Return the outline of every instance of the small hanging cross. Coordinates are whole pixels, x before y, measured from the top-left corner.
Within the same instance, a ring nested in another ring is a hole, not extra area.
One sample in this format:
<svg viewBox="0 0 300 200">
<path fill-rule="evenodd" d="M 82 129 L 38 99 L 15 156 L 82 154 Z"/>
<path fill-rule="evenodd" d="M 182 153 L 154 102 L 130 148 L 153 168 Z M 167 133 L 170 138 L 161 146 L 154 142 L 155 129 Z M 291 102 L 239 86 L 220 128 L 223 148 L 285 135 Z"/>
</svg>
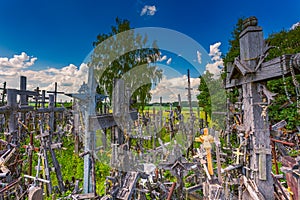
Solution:
<svg viewBox="0 0 300 200">
<path fill-rule="evenodd" d="M 240 156 L 245 155 L 240 151 L 240 147 L 235 149 L 237 150 L 232 152 L 236 155 L 236 163 L 237 165 L 240 164 Z"/>
</svg>

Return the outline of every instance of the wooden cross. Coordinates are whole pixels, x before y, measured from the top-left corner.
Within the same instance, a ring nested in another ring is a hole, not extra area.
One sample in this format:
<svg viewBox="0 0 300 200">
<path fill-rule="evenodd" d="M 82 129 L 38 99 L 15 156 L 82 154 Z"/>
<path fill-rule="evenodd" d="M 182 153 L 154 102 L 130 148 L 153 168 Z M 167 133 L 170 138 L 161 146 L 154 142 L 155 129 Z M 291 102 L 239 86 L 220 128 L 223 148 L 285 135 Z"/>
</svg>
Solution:
<svg viewBox="0 0 300 200">
<path fill-rule="evenodd" d="M 132 196 L 134 191 L 134 188 L 138 179 L 140 176 L 139 172 L 127 172 L 126 177 L 125 175 L 124 181 L 122 185 L 122 189 L 121 187 L 117 194 L 117 196 L 116 194 L 117 199 L 124 200 L 131 199 Z"/>
<path fill-rule="evenodd" d="M 193 147 L 193 143 L 194 131 L 194 126 L 195 116 L 193 110 L 192 103 L 192 99 L 191 90 L 193 90 L 192 86 L 191 88 L 190 77 L 190 71 L 188 68 L 187 72 L 188 80 L 188 87 L 186 88 L 184 88 L 188 90 L 188 96 L 187 94 L 188 99 L 190 119 L 189 118 L 190 123 L 189 130 L 187 137 L 189 148 L 188 146 L 187 153 L 187 157 L 189 157 L 189 152 L 192 152 Z"/>
<path fill-rule="evenodd" d="M 195 142 L 201 142 L 203 144 L 203 148 L 206 150 L 207 162 L 208 170 L 210 175 L 214 175 L 212 162 L 211 149 L 212 148 L 211 143 L 215 142 L 214 141 L 214 138 L 210 135 L 208 133 L 208 128 L 204 128 L 204 134 L 202 136 L 198 137 L 195 138 Z"/>
<path fill-rule="evenodd" d="M 17 121 L 16 116 L 18 112 L 22 112 L 23 113 L 27 111 L 33 110 L 33 107 L 29 106 L 28 105 L 27 97 L 30 96 L 34 96 L 38 95 L 37 92 L 31 91 L 26 90 L 26 77 L 22 76 L 21 75 L 20 82 L 20 90 L 12 89 L 6 89 L 6 85 L 5 88 L 5 92 L 7 95 L 7 105 L 5 106 L 0 107 L 0 114 L 7 113 L 8 113 L 9 122 L 8 125 L 10 135 L 12 135 L 12 142 L 17 144 L 20 139 L 15 133 L 16 133 L 17 127 Z M 17 100 L 17 96 L 19 95 L 20 97 L 20 105 L 18 105 Z"/>
<path fill-rule="evenodd" d="M 188 87 L 184 89 L 187 89 L 188 91 L 188 96 L 187 94 L 189 106 L 190 115 L 190 119 L 192 125 L 193 124 L 194 118 L 194 116 L 192 104 L 192 99 L 191 90 L 193 90 L 193 88 L 191 88 L 190 77 L 190 72 L 188 68 L 187 72 L 188 80 Z"/>
<path fill-rule="evenodd" d="M 115 85 L 113 97 L 113 114 L 109 114 L 105 115 L 97 116 L 95 111 L 96 105 L 95 99 L 96 95 L 96 82 L 94 74 L 94 67 L 89 67 L 88 74 L 88 83 L 86 84 L 84 83 L 80 89 L 79 93 L 75 94 L 65 94 L 68 96 L 78 99 L 82 108 L 82 112 L 84 117 L 84 140 L 83 138 L 84 150 L 86 152 L 93 151 L 96 147 L 96 131 L 100 129 L 113 128 L 111 137 L 113 143 L 120 145 L 124 143 L 124 135 L 120 128 L 117 127 L 117 125 L 128 125 L 124 123 L 124 118 L 133 120 L 137 119 L 137 111 L 124 112 L 124 108 L 127 111 L 129 106 L 129 101 L 125 100 L 125 89 L 124 80 L 119 80 L 115 82 Z M 83 185 L 84 193 L 89 193 L 93 191 L 92 186 L 92 181 L 90 176 L 92 167 L 90 160 L 91 155 L 89 154 L 84 157 L 84 168 L 87 170 L 84 170 L 84 181 Z"/>
<path fill-rule="evenodd" d="M 48 159 L 47 151 L 49 151 L 51 155 L 52 161 L 52 163 L 55 169 L 56 175 L 58 182 L 59 187 L 62 193 L 65 189 L 62 177 L 60 166 L 57 160 L 52 144 L 52 137 L 49 131 L 44 131 L 43 129 L 43 125 L 40 120 L 39 124 L 40 126 L 40 135 L 35 138 L 39 138 L 41 142 L 41 147 L 45 161 L 46 175 L 48 180 L 51 181 L 50 172 L 50 167 Z M 48 187 L 50 194 L 52 190 L 51 185 L 51 184 L 48 184 Z"/>
<path fill-rule="evenodd" d="M 172 137 L 173 139 L 175 133 L 174 128 L 174 121 L 173 119 L 174 115 L 174 111 L 172 109 L 172 105 L 170 102 L 170 110 L 166 110 L 166 112 L 169 112 L 169 116 L 168 121 L 169 119 L 169 124 L 170 134 L 171 132 L 170 136 L 170 140 L 172 140 Z"/>
<path fill-rule="evenodd" d="M 14 136 L 12 137 L 13 143 L 17 143 L 18 141 L 17 135 L 15 134 L 17 129 L 17 120 L 16 116 L 18 112 L 22 112 L 32 110 L 33 108 L 34 107 L 26 106 L 19 106 L 17 102 L 17 95 L 25 95 L 35 94 L 35 92 L 27 91 L 22 91 L 14 89 L 6 89 L 7 95 L 7 105 L 5 106 L 0 107 L 0 114 L 8 113 L 8 127 L 10 135 Z"/>
<path fill-rule="evenodd" d="M 39 148 L 35 147 L 34 148 L 33 135 L 33 131 L 31 131 L 30 134 L 30 141 L 29 145 L 23 145 L 23 149 L 24 147 L 28 152 L 28 166 L 29 164 L 28 171 L 28 175 L 31 176 L 32 174 L 32 164 L 33 152 L 31 151 L 35 151 L 38 152 L 39 150 Z"/>
<path fill-rule="evenodd" d="M 56 108 L 57 106 L 57 94 L 64 94 L 64 92 L 61 92 L 57 91 L 57 82 L 55 82 L 55 87 L 54 91 L 47 91 L 47 93 L 55 94 L 54 95 L 54 104 Z"/>
<path fill-rule="evenodd" d="M 173 175 L 176 176 L 178 187 L 178 192 L 180 196 L 180 199 L 182 199 L 183 195 L 182 196 L 183 184 L 183 177 L 186 176 L 188 170 L 190 170 L 196 164 L 188 162 L 187 161 L 185 158 L 181 157 L 180 157 L 174 161 L 175 162 L 164 164 L 160 164 L 160 167 L 162 167 L 165 169 L 170 170 Z"/>
<path fill-rule="evenodd" d="M 92 167 L 91 171 L 91 175 L 92 187 L 92 189 L 94 191 L 90 192 L 94 194 L 94 198 L 95 197 L 97 196 L 96 189 L 96 185 L 95 170 L 95 154 L 94 156 L 95 152 L 93 151 L 87 151 L 89 152 L 84 152 L 78 155 L 81 157 L 83 157 L 87 155 L 90 155 L 91 167 Z"/>
<path fill-rule="evenodd" d="M 257 104 L 261 102 L 261 96 L 259 95 L 260 83 L 277 78 L 279 78 L 290 73 L 291 66 L 292 67 L 300 68 L 299 63 L 299 56 L 293 55 L 283 55 L 281 56 L 266 62 L 264 60 L 270 47 L 265 44 L 261 27 L 257 26 L 257 20 L 254 16 L 250 18 L 245 20 L 243 30 L 240 35 L 240 56 L 236 58 L 233 65 L 227 65 L 227 71 L 226 88 L 241 87 L 243 96 L 244 114 L 243 118 L 246 129 L 251 131 L 254 139 L 250 140 L 251 145 L 255 146 L 266 145 L 263 147 L 267 150 L 256 153 L 254 149 L 250 150 L 250 168 L 255 169 L 260 165 L 259 169 L 263 171 L 258 173 L 260 174 L 259 178 L 255 179 L 256 184 L 265 199 L 274 199 L 273 188 L 273 180 L 271 175 L 272 159 L 270 154 L 266 153 L 270 151 L 270 133 L 268 123 L 268 116 L 264 122 L 264 116 L 261 116 L 262 108 Z"/>
</svg>

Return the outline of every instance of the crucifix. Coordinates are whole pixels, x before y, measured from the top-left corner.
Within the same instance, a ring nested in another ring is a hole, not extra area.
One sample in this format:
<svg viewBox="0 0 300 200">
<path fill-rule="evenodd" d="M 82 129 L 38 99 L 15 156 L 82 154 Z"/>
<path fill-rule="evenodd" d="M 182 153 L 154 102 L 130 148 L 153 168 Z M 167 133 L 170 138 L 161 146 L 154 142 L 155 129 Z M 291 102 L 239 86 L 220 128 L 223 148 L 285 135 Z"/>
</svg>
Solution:
<svg viewBox="0 0 300 200">
<path fill-rule="evenodd" d="M 299 54 L 291 55 L 283 55 L 269 61 L 264 62 L 270 47 L 264 43 L 262 28 L 257 25 L 257 19 L 254 17 L 250 17 L 243 22 L 243 30 L 240 35 L 240 55 L 237 59 L 236 57 L 233 65 L 229 64 L 227 67 L 227 71 L 226 90 L 235 87 L 242 87 L 243 102 L 242 100 L 244 110 L 243 115 L 243 122 L 246 128 L 252 136 L 250 138 L 250 147 L 251 145 L 249 163 L 251 169 L 259 169 L 254 176 L 254 182 L 265 199 L 274 199 L 273 188 L 273 180 L 271 174 L 271 170 L 272 164 L 270 150 L 270 132 L 268 124 L 268 116 L 263 113 L 263 107 L 259 106 L 262 101 L 262 99 L 259 93 L 262 84 L 268 80 L 279 78 L 290 73 L 292 68 L 300 69 L 299 60 Z"/>
<path fill-rule="evenodd" d="M 213 166 L 211 152 L 212 145 L 210 144 L 214 142 L 214 140 L 213 136 L 209 135 L 208 130 L 208 128 L 204 128 L 204 134 L 202 136 L 195 138 L 196 143 L 197 142 L 201 142 L 203 146 L 203 147 L 206 151 L 207 163 L 208 170 L 210 175 L 212 175 L 214 174 L 213 170 Z"/>
<path fill-rule="evenodd" d="M 96 112 L 95 111 L 96 101 L 95 103 L 96 84 L 97 86 L 96 81 L 94 77 L 94 67 L 89 66 L 88 71 L 88 82 L 87 84 L 83 83 L 83 84 L 78 92 L 80 93 L 72 94 L 65 94 L 68 96 L 78 99 L 81 105 L 80 107 L 81 107 L 83 115 L 84 129 L 84 137 L 83 141 L 84 145 L 84 152 L 89 152 L 90 150 L 93 154 L 93 152 L 95 148 L 96 134 L 96 130 L 91 130 L 92 124 L 90 121 L 91 116 L 95 116 Z M 90 176 L 92 167 L 90 160 L 92 155 L 88 154 L 84 156 L 84 180 L 83 187 L 84 193 L 88 193 L 93 192 L 92 181 Z"/>
<path fill-rule="evenodd" d="M 245 155 L 240 151 L 240 147 L 235 149 L 237 150 L 232 152 L 236 155 L 236 164 L 239 165 L 240 163 L 240 156 Z"/>
<path fill-rule="evenodd" d="M 119 145 L 124 144 L 124 134 L 121 130 L 121 127 L 126 128 L 127 123 L 129 119 L 133 120 L 137 119 L 137 111 L 129 111 L 129 97 L 131 96 L 127 91 L 128 100 L 125 96 L 125 87 L 124 80 L 120 79 L 115 81 L 115 86 L 113 92 L 113 114 L 97 115 L 95 111 L 96 105 L 96 91 L 97 85 L 96 80 L 94 74 L 94 67 L 90 66 L 88 70 L 88 82 L 83 84 L 77 93 L 71 94 L 64 94 L 78 100 L 78 118 L 77 126 L 81 120 L 84 131 L 84 137 L 83 141 L 84 147 L 84 152 L 91 152 L 84 156 L 84 176 L 83 187 L 84 193 L 88 195 L 94 193 L 93 188 L 91 172 L 92 166 L 91 160 L 91 156 L 94 152 L 96 148 L 96 131 L 102 129 L 112 128 L 111 135 L 112 143 L 116 145 L 112 145 L 112 151 L 116 153 L 112 157 L 112 163 L 116 163 L 114 161 L 117 157 L 117 152 L 115 151 Z"/>
</svg>

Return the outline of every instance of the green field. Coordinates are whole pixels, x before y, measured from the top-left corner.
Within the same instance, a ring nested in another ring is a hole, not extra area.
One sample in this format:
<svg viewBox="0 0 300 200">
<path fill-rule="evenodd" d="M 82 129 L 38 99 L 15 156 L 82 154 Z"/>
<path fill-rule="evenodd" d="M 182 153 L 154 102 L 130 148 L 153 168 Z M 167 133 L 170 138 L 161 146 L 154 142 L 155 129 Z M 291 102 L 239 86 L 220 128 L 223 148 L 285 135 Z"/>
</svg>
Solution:
<svg viewBox="0 0 300 200">
<path fill-rule="evenodd" d="M 154 109 L 157 115 L 159 114 L 160 110 L 163 112 L 163 116 L 166 120 L 167 119 L 169 118 L 169 114 L 170 108 L 169 106 L 146 106 L 144 110 L 144 114 L 145 114 L 149 113 L 151 117 L 152 116 L 153 116 Z M 200 118 L 203 119 L 205 118 L 205 112 L 201 110 L 203 109 L 201 108 L 200 107 L 200 112 L 198 115 L 198 111 L 197 107 L 193 107 L 193 112 L 195 117 L 199 119 L 199 114 L 200 116 Z M 182 107 L 181 114 L 183 114 L 185 120 L 189 119 L 190 117 L 190 108 L 188 107 Z M 172 110 L 175 111 L 175 108 L 177 107 L 172 107 Z"/>
</svg>

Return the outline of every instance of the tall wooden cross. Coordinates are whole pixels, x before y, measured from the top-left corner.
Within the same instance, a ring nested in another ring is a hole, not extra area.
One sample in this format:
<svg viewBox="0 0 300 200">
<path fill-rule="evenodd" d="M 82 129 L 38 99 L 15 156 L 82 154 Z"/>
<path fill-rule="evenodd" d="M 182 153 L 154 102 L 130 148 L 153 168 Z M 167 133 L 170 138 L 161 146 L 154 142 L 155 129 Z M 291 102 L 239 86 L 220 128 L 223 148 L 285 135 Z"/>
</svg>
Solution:
<svg viewBox="0 0 300 200">
<path fill-rule="evenodd" d="M 244 114 L 243 118 L 246 129 L 250 134 L 250 167 L 254 173 L 254 180 L 261 194 L 267 199 L 274 199 L 273 190 L 273 180 L 271 174 L 271 170 L 272 164 L 270 151 L 270 134 L 267 116 L 265 122 L 261 114 L 263 110 L 261 106 L 262 99 L 258 92 L 263 82 L 280 77 L 284 74 L 288 74 L 293 66 L 294 67 L 299 69 L 299 54 L 293 55 L 283 55 L 267 62 L 264 62 L 267 52 L 270 48 L 264 43 L 262 28 L 257 25 L 257 20 L 254 16 L 245 20 L 243 25 L 244 29 L 240 35 L 240 54 L 239 58 L 235 58 L 234 65 L 227 65 L 227 72 L 228 74 L 226 82 L 226 88 L 241 87 L 243 95 Z"/>
<path fill-rule="evenodd" d="M 47 93 L 55 94 L 54 95 L 54 97 L 55 101 L 54 99 L 55 103 L 54 102 L 55 106 L 56 108 L 57 106 L 57 94 L 64 94 L 64 92 L 59 92 L 57 89 L 57 82 L 55 82 L 55 87 L 54 91 L 47 91 Z"/>
<path fill-rule="evenodd" d="M 94 75 L 94 67 L 89 67 L 88 72 L 88 80 L 87 84 L 84 83 L 77 94 L 64 94 L 80 100 L 80 106 L 82 110 L 84 115 L 84 141 L 84 152 L 91 152 L 84 156 L 84 179 L 83 188 L 85 194 L 93 193 L 95 192 L 93 187 L 92 180 L 92 170 L 91 156 L 94 152 L 96 148 L 96 131 L 102 129 L 118 126 L 118 125 L 122 126 L 125 117 L 128 119 L 137 120 L 137 111 L 131 111 L 128 113 L 124 112 L 125 108 L 127 112 L 129 108 L 129 99 L 125 100 L 125 89 L 124 80 L 120 80 L 116 81 L 117 84 L 115 85 L 113 97 L 114 99 L 114 106 L 113 113 L 115 114 L 96 115 L 95 109 L 96 107 L 96 88 L 97 84 Z M 120 128 L 115 128 L 116 132 L 111 138 L 117 138 L 117 144 L 123 144 L 124 138 L 123 133 Z"/>
<path fill-rule="evenodd" d="M 88 82 L 87 84 L 84 82 L 79 91 L 79 93 L 69 94 L 64 94 L 80 101 L 80 109 L 77 105 L 76 107 L 80 113 L 82 110 L 84 125 L 84 136 L 83 140 L 84 146 L 84 152 L 91 152 L 93 153 L 95 148 L 96 130 L 89 130 L 93 123 L 90 123 L 90 117 L 95 115 L 95 105 L 96 107 L 95 98 L 95 94 L 96 82 L 94 78 L 94 68 L 89 66 L 88 73 Z M 85 194 L 93 193 L 92 181 L 91 176 L 92 166 L 90 160 L 91 157 L 89 153 L 84 156 L 84 172 L 83 189 Z M 78 126 L 79 124 L 77 121 L 76 125 Z M 78 128 L 77 126 L 77 130 L 79 130 Z"/>
</svg>

